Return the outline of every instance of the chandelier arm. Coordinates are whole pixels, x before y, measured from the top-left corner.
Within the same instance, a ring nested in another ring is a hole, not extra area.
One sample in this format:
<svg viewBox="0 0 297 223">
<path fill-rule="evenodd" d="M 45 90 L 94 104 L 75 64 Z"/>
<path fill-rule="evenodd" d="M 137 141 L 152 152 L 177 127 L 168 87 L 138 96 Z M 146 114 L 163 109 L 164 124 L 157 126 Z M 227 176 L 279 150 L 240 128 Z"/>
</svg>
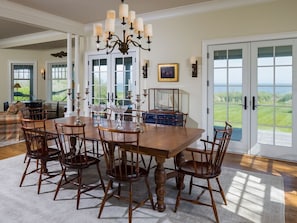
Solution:
<svg viewBox="0 0 297 223">
<path fill-rule="evenodd" d="M 148 45 L 148 48 L 144 48 L 141 44 L 133 40 L 130 40 L 131 43 L 135 46 L 140 48 L 144 50 L 150 51 L 150 47 Z"/>
<path fill-rule="evenodd" d="M 121 40 L 118 40 L 110 42 L 114 44 L 113 45 L 109 45 L 109 46 L 106 51 L 108 55 L 109 54 L 114 50 L 114 49 L 116 45 L 119 45 L 119 41 Z M 111 48 L 111 50 L 108 50 L 108 48 Z"/>
<path fill-rule="evenodd" d="M 97 40 L 96 43 L 97 47 L 97 51 L 106 49 L 108 47 L 108 43 L 105 44 L 105 47 L 101 48 L 100 49 L 100 44 L 102 41 L 101 42 L 99 36 L 97 36 Z"/>
</svg>

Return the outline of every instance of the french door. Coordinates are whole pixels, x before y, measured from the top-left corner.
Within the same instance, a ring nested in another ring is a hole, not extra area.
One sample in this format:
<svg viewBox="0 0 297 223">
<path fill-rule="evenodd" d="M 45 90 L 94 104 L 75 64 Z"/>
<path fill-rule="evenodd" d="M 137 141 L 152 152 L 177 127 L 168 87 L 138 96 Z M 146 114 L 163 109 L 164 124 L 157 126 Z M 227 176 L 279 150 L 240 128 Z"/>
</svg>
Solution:
<svg viewBox="0 0 297 223">
<path fill-rule="evenodd" d="M 218 128 L 224 126 L 224 121 L 228 121 L 233 125 L 234 129 L 229 151 L 239 153 L 244 153 L 282 159 L 297 160 L 296 135 L 296 125 L 294 120 L 296 112 L 296 96 L 297 84 L 296 59 L 297 39 L 286 39 L 288 40 L 266 41 L 252 42 L 236 44 L 213 45 L 208 47 L 209 58 L 208 61 L 208 106 L 209 110 L 208 117 L 208 135 L 212 137 L 213 128 Z"/>
<path fill-rule="evenodd" d="M 108 108 L 111 105 L 129 105 L 130 101 L 128 97 L 128 92 L 131 91 L 132 93 L 136 91 L 136 84 L 139 80 L 136 74 L 138 69 L 136 65 L 136 52 L 131 51 L 128 55 L 123 55 L 120 53 L 115 53 L 107 55 L 105 54 L 88 55 L 88 74 L 90 90 L 90 99 L 89 103 L 97 105 L 102 104 L 106 105 Z"/>
</svg>

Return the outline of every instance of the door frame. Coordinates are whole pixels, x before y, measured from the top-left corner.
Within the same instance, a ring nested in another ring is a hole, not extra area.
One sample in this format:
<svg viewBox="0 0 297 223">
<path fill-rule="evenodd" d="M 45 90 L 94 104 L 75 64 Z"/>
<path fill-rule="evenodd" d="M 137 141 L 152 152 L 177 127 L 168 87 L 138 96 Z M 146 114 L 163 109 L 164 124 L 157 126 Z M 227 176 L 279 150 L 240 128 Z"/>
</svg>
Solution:
<svg viewBox="0 0 297 223">
<path fill-rule="evenodd" d="M 206 130 L 202 137 L 206 138 L 209 126 L 208 119 L 208 99 L 209 101 L 208 94 L 208 47 L 211 45 L 235 44 L 238 43 L 250 42 L 263 41 L 276 40 L 292 38 L 297 38 L 297 32 L 291 32 L 287 33 L 277 33 L 261 35 L 247 36 L 238 37 L 234 38 L 226 38 L 210 40 L 202 40 L 202 69 L 201 82 L 202 94 L 201 92 L 202 102 L 201 123 L 201 128 Z M 297 161 L 297 156 L 289 156 L 284 159 L 290 160 Z M 247 149 L 247 155 L 251 151 L 251 147 Z M 232 151 L 235 153 L 239 153 L 241 152 Z"/>
<path fill-rule="evenodd" d="M 108 54 L 107 55 L 105 51 L 97 52 L 99 51 L 90 51 L 85 53 L 85 60 L 84 64 L 85 64 L 84 68 L 86 76 L 87 86 L 89 86 L 90 79 L 89 68 L 88 62 L 90 57 L 100 57 L 104 58 L 105 57 L 111 62 L 113 61 L 114 55 L 119 55 L 122 53 L 117 49 L 115 49 L 112 53 Z M 134 54 L 135 58 L 135 66 L 133 69 L 134 73 L 133 74 L 134 81 L 132 90 L 135 90 L 131 93 L 134 95 L 135 94 L 139 94 L 140 90 L 140 52 L 139 48 L 133 47 L 131 47 L 130 52 Z M 84 101 L 85 114 L 90 114 L 88 103 L 91 101 L 91 91 L 88 96 L 88 99 Z M 114 67 L 110 67 L 114 64 L 110 64 L 112 65 L 108 67 L 108 73 L 113 74 L 115 70 Z M 123 57 L 129 57 L 129 53 L 128 55 L 123 55 Z M 111 82 L 110 84 L 109 89 L 111 86 Z"/>
</svg>

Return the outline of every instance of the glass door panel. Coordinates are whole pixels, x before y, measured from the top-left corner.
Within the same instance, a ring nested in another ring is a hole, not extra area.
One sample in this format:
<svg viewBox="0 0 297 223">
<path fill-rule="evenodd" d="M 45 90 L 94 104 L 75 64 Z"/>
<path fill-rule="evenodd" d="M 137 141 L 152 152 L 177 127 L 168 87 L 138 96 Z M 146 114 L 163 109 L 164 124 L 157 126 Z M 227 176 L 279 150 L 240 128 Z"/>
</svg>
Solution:
<svg viewBox="0 0 297 223">
<path fill-rule="evenodd" d="M 221 128 L 225 126 L 225 121 L 231 122 L 234 128 L 234 132 L 231 139 L 233 142 L 242 143 L 244 139 L 243 138 L 243 115 L 244 111 L 243 100 L 243 65 L 244 67 L 243 58 L 243 49 L 236 46 L 230 46 L 229 48 L 219 47 L 219 49 L 210 49 L 210 58 L 211 56 L 210 64 L 212 64 L 211 68 L 213 73 L 213 77 L 211 79 L 213 84 L 210 88 L 212 92 L 213 96 L 213 100 L 212 104 L 213 110 L 213 120 L 209 120 L 213 123 L 213 128 Z M 212 129 L 209 133 L 209 135 L 212 135 Z"/>
<path fill-rule="evenodd" d="M 101 104 L 106 105 L 108 105 L 108 79 L 107 72 L 108 74 L 107 67 L 107 59 L 95 59 L 93 60 L 92 61 L 92 72 L 91 79 L 92 77 L 91 84 L 92 94 L 91 103 L 97 105 Z"/>
<path fill-rule="evenodd" d="M 130 84 L 132 80 L 133 66 L 133 58 L 131 57 L 127 57 L 123 58 L 116 58 L 115 61 L 115 81 L 114 85 L 115 89 L 115 104 L 118 105 L 129 105 L 130 101 L 128 97 L 128 92 L 131 88 Z"/>
<path fill-rule="evenodd" d="M 293 66 L 294 68 L 293 57 L 294 46 L 292 40 L 283 40 L 279 41 L 270 41 L 255 43 L 252 44 L 252 55 L 254 59 L 253 61 L 253 70 L 256 75 L 252 78 L 251 85 L 254 92 L 254 103 L 252 111 L 252 121 L 251 119 L 252 128 L 257 134 L 252 137 L 252 154 L 268 155 L 274 157 L 286 156 L 290 153 L 293 154 L 292 148 L 294 143 L 293 140 L 294 128 L 293 123 L 294 105 L 293 88 L 294 90 Z"/>
</svg>

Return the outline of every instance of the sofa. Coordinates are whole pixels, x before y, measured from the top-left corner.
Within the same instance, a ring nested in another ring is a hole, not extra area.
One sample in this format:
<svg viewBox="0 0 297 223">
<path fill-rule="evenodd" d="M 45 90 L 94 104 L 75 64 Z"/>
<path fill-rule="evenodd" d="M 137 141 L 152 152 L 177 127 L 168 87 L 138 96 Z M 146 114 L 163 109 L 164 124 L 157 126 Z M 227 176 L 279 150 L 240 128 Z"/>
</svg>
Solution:
<svg viewBox="0 0 297 223">
<path fill-rule="evenodd" d="M 9 140 L 14 141 L 12 140 L 18 141 L 23 139 L 23 133 L 21 127 L 21 121 L 23 117 L 26 118 L 29 116 L 29 111 L 25 104 L 21 102 L 11 104 L 8 108 L 6 112 L 0 112 L 0 142 L 6 141 Z"/>
</svg>

